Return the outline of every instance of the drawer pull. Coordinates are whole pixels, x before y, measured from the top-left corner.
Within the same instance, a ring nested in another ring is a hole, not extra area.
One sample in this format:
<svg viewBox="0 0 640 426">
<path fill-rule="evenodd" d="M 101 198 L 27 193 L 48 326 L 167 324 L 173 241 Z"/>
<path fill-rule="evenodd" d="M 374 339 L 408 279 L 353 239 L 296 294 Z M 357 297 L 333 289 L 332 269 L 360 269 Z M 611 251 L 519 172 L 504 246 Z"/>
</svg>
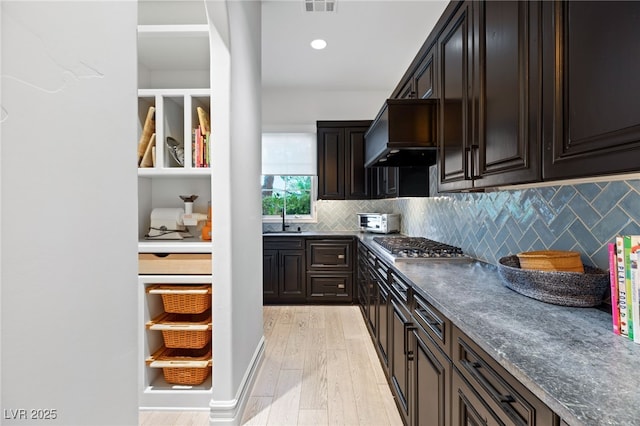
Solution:
<svg viewBox="0 0 640 426">
<path fill-rule="evenodd" d="M 345 255 L 344 254 L 341 254 L 337 255 L 337 258 L 340 259 L 344 259 L 345 257 Z"/>
<path fill-rule="evenodd" d="M 433 318 L 428 311 L 422 308 L 418 308 L 417 310 L 420 315 L 425 321 L 428 325 L 435 327 L 439 326 L 440 322 Z"/>
<path fill-rule="evenodd" d="M 503 409 L 510 411 L 514 410 L 509 404 L 517 400 L 510 394 L 502 394 L 486 379 L 480 370 L 483 366 L 478 362 L 472 362 L 464 359 L 459 361 L 469 372 L 491 395 L 495 400 L 502 404 Z"/>
<path fill-rule="evenodd" d="M 343 284 L 338 284 L 337 287 L 339 289 L 344 289 L 345 287 L 345 285 Z"/>
</svg>

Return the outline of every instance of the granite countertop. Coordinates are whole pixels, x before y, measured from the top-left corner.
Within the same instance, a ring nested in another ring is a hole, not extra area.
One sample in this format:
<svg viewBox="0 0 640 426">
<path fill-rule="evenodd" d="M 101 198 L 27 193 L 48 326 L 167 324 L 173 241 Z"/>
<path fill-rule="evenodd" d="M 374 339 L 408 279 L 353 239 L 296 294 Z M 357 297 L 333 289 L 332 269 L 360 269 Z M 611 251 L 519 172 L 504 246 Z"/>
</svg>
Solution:
<svg viewBox="0 0 640 426">
<path fill-rule="evenodd" d="M 640 382 L 640 345 L 613 333 L 610 314 L 594 308 L 571 308 L 544 303 L 521 295 L 505 287 L 495 266 L 474 260 L 466 262 L 442 260 L 431 260 L 424 262 L 397 262 L 392 266 L 400 275 L 413 284 L 413 289 L 431 303 L 515 377 L 570 425 L 638 425 L 640 421 L 640 392 L 637 387 Z M 377 254 L 385 254 L 371 239 L 370 235 L 360 233 L 360 239 Z"/>
<path fill-rule="evenodd" d="M 263 237 L 283 237 L 281 236 L 294 237 L 298 236 L 301 237 L 320 237 L 324 236 L 335 237 L 356 237 L 364 235 L 359 231 L 308 231 L 284 231 L 283 232 L 277 231 L 269 231 L 263 232 Z"/>
</svg>

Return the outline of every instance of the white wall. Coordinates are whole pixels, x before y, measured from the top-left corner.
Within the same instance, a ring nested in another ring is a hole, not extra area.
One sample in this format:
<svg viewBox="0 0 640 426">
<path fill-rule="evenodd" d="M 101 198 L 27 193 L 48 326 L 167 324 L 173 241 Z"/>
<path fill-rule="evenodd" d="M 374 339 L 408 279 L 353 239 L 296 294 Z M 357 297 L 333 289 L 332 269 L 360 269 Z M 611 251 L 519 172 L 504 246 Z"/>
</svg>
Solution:
<svg viewBox="0 0 640 426">
<path fill-rule="evenodd" d="M 390 91 L 336 91 L 312 89 L 288 89 L 267 87 L 262 90 L 262 96 L 263 115 L 262 122 L 264 131 L 315 131 L 317 120 L 373 120 L 390 94 Z"/>
<path fill-rule="evenodd" d="M 262 288 L 263 271 L 262 264 L 262 216 L 260 177 L 261 169 L 261 30 L 261 1 L 246 1 L 229 3 L 231 56 L 231 167 L 232 173 L 231 190 L 234 195 L 232 207 L 233 218 L 231 230 L 234 237 L 232 248 L 234 278 L 232 288 L 232 328 L 233 332 L 232 351 L 235 362 L 233 366 L 233 384 L 239 386 L 263 335 Z"/>
<path fill-rule="evenodd" d="M 262 350 L 263 339 L 262 300 L 262 240 L 260 183 L 261 145 L 261 114 L 260 91 L 261 79 L 260 30 L 260 1 L 226 2 L 226 8 L 217 1 L 207 1 L 207 11 L 219 34 L 213 29 L 211 57 L 212 61 L 212 134 L 214 142 L 212 157 L 213 252 L 214 324 L 213 398 L 211 404 L 211 423 L 239 423 L 243 399 L 248 390 L 250 374 Z M 225 55 L 225 45 L 230 47 Z"/>
<path fill-rule="evenodd" d="M 1 318 L 1 404 L 3 424 L 92 425 L 137 425 L 137 313 L 136 133 L 136 3 L 131 1 L 105 1 L 33 2 L 1 1 L 2 62 L 0 183 L 1 215 L 0 220 Z M 34 420 L 29 409 L 56 409 L 55 420 Z M 23 415 L 28 419 L 6 419 Z"/>
</svg>

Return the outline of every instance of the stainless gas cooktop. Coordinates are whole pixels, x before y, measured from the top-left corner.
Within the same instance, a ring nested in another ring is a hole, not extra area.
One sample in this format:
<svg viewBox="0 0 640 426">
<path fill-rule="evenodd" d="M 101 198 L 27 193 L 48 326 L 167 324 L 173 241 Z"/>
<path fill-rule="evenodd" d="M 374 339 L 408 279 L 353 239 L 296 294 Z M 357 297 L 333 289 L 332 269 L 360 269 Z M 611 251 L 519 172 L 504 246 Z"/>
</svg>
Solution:
<svg viewBox="0 0 640 426">
<path fill-rule="evenodd" d="M 383 248 L 392 258 L 394 261 L 399 260 L 409 260 L 413 259 L 417 260 L 428 259 L 470 259 L 464 255 L 462 249 L 457 247 L 420 237 L 393 236 L 391 237 L 374 237 L 373 241 Z"/>
</svg>

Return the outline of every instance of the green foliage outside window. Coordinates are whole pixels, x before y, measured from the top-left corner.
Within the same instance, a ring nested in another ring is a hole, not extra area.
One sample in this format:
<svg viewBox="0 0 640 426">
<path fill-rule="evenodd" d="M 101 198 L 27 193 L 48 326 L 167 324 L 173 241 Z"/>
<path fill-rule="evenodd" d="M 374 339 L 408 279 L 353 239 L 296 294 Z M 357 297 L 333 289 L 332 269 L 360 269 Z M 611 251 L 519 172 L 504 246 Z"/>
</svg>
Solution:
<svg viewBox="0 0 640 426">
<path fill-rule="evenodd" d="M 281 215 L 283 207 L 286 215 L 311 215 L 311 197 L 312 185 L 310 176 L 281 176 L 267 175 L 262 177 L 262 214 L 267 216 L 272 215 Z"/>
</svg>

